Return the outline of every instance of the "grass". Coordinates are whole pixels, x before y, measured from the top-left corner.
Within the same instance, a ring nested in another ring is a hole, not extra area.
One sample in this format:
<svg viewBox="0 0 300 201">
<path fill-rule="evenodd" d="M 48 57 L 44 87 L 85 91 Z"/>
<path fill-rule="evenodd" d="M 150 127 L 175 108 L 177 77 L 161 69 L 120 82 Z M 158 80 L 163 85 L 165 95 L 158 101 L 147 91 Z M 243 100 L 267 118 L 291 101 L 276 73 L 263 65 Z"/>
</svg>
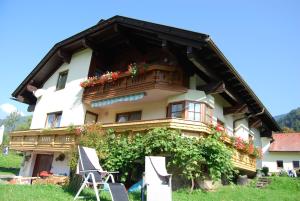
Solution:
<svg viewBox="0 0 300 201">
<path fill-rule="evenodd" d="M 269 201 L 296 201 L 300 200 L 300 179 L 284 177 L 273 177 L 270 185 L 263 189 L 258 189 L 252 186 L 236 186 L 234 185 L 221 187 L 217 192 L 204 192 L 197 190 L 190 194 L 187 190 L 180 190 L 173 193 L 173 201 L 245 201 L 254 201 L 258 200 Z M 8 185 L 0 184 L 0 200 L 13 201 L 50 201 L 54 200 L 61 201 L 69 201 L 73 199 L 74 194 L 59 186 L 47 185 Z M 95 200 L 94 194 L 90 189 L 84 192 L 84 196 L 90 196 L 90 198 L 80 200 L 87 201 Z M 130 194 L 130 201 L 139 201 L 139 194 Z M 102 193 L 101 201 L 109 201 L 110 199 L 108 193 Z"/>
<path fill-rule="evenodd" d="M 258 189 L 253 186 L 238 186 L 234 185 L 221 187 L 217 192 L 211 192 L 207 193 L 198 190 L 190 194 L 186 191 L 181 190 L 173 194 L 173 201 L 209 201 L 213 200 L 224 201 L 255 201 L 259 200 L 268 201 L 300 201 L 300 179 L 296 178 L 282 177 L 272 177 L 272 183 L 267 187 L 262 189 Z"/>
<path fill-rule="evenodd" d="M 7 174 L 12 174 L 17 175 L 19 172 L 20 165 L 22 160 L 22 156 L 18 154 L 13 151 L 10 151 L 8 155 L 2 155 L 4 154 L 0 153 L 0 175 Z"/>
</svg>

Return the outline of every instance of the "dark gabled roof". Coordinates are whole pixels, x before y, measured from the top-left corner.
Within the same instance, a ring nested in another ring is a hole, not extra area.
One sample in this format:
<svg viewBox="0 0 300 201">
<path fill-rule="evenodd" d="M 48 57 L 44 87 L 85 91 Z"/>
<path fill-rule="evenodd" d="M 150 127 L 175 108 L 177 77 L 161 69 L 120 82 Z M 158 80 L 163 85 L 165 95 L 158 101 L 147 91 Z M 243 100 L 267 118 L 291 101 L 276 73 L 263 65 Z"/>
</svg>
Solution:
<svg viewBox="0 0 300 201">
<path fill-rule="evenodd" d="M 300 133 L 276 133 L 278 134 L 273 134 L 273 139 L 275 140 L 271 144 L 269 148 L 269 151 L 272 152 L 300 152 Z"/>
<path fill-rule="evenodd" d="M 266 107 L 262 103 L 242 78 L 210 38 L 209 35 L 194 32 L 158 24 L 143 21 L 120 16 L 115 16 L 107 20 L 100 20 L 98 24 L 64 40 L 56 44 L 17 88 L 12 94 L 13 97 L 23 96 L 24 98 L 23 102 L 29 104 L 35 104 L 36 98 L 31 93 L 26 90 L 27 85 L 31 84 L 37 87 L 42 87 L 48 77 L 54 73 L 64 61 L 62 58 L 62 52 L 72 55 L 74 53 L 86 48 L 89 38 L 99 38 L 110 37 L 111 31 L 117 29 L 116 25 L 119 26 L 125 27 L 136 32 L 143 32 L 143 37 L 154 40 L 166 40 L 179 45 L 193 48 L 197 51 L 204 50 L 207 54 L 215 56 L 208 56 L 205 61 L 213 71 L 217 73 L 226 81 L 226 85 L 232 88 L 233 91 L 248 105 L 249 105 L 253 113 L 258 113 Z M 260 117 L 268 126 L 271 130 L 278 131 L 280 128 L 269 112 L 265 108 L 265 113 Z M 213 62 L 215 65 L 209 65 Z"/>
</svg>

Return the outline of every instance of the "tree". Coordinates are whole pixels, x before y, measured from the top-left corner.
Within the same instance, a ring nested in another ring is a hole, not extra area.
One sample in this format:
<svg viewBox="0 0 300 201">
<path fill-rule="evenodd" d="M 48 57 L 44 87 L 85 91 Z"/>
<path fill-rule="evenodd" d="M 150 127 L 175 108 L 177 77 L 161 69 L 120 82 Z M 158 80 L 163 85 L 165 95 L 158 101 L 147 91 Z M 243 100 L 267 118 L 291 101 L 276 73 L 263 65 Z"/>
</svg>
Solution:
<svg viewBox="0 0 300 201">
<path fill-rule="evenodd" d="M 26 130 L 30 129 L 32 118 L 32 116 L 26 116 L 23 122 L 19 124 L 17 124 L 15 130 Z"/>
<path fill-rule="evenodd" d="M 4 131 L 9 132 L 10 132 L 14 131 L 17 123 L 20 119 L 21 116 L 19 112 L 16 111 L 11 113 L 5 118 L 7 119 L 5 119 L 3 124 L 4 124 L 6 130 Z"/>
<path fill-rule="evenodd" d="M 300 108 L 298 108 L 291 111 L 290 112 L 279 119 L 277 121 L 278 123 L 282 128 L 287 127 L 293 129 L 295 131 L 300 131 Z"/>
<path fill-rule="evenodd" d="M 287 127 L 283 127 L 282 129 L 283 133 L 293 133 L 296 131 L 294 129 Z"/>
</svg>

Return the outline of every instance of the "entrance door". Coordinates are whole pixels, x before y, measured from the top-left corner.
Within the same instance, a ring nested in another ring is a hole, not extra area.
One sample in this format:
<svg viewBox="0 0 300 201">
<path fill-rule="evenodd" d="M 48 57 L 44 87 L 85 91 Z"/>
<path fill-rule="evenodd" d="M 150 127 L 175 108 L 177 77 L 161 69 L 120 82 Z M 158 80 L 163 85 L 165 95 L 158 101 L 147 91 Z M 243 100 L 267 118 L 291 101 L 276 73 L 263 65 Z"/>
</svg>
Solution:
<svg viewBox="0 0 300 201">
<path fill-rule="evenodd" d="M 50 172 L 52 164 L 53 159 L 53 155 L 41 154 L 37 154 L 36 159 L 32 176 L 35 177 L 39 176 L 40 172 L 45 171 Z"/>
</svg>

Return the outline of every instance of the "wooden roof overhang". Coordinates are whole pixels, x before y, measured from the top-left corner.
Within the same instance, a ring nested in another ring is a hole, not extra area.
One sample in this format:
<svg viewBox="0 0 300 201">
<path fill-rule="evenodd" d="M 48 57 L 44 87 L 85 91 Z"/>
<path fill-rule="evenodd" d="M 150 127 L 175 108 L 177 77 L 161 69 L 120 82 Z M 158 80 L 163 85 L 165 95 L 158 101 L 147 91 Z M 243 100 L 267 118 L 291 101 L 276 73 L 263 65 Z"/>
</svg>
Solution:
<svg viewBox="0 0 300 201">
<path fill-rule="evenodd" d="M 265 107 L 262 103 L 242 78 L 210 38 L 208 35 L 189 31 L 167 26 L 156 24 L 138 20 L 120 16 L 116 16 L 106 20 L 101 20 L 98 24 L 56 44 L 17 88 L 12 94 L 17 100 L 31 105 L 35 105 L 36 99 L 28 88 L 28 85 L 32 85 L 38 88 L 42 87 L 46 80 L 58 69 L 61 64 L 65 62 L 69 63 L 73 54 L 84 49 L 89 48 L 104 54 L 121 44 L 129 44 L 135 46 L 139 51 L 143 52 L 143 43 L 161 47 L 170 54 L 177 58 L 180 62 L 185 64 L 186 71 L 191 71 L 191 69 L 200 75 L 207 83 L 220 82 L 223 84 L 216 88 L 226 100 L 232 104 L 247 104 L 248 108 L 251 113 L 260 113 Z M 264 115 L 259 116 L 267 130 L 280 131 L 279 127 L 269 112 L 265 109 Z M 270 136 L 269 131 L 265 136 Z"/>
</svg>

